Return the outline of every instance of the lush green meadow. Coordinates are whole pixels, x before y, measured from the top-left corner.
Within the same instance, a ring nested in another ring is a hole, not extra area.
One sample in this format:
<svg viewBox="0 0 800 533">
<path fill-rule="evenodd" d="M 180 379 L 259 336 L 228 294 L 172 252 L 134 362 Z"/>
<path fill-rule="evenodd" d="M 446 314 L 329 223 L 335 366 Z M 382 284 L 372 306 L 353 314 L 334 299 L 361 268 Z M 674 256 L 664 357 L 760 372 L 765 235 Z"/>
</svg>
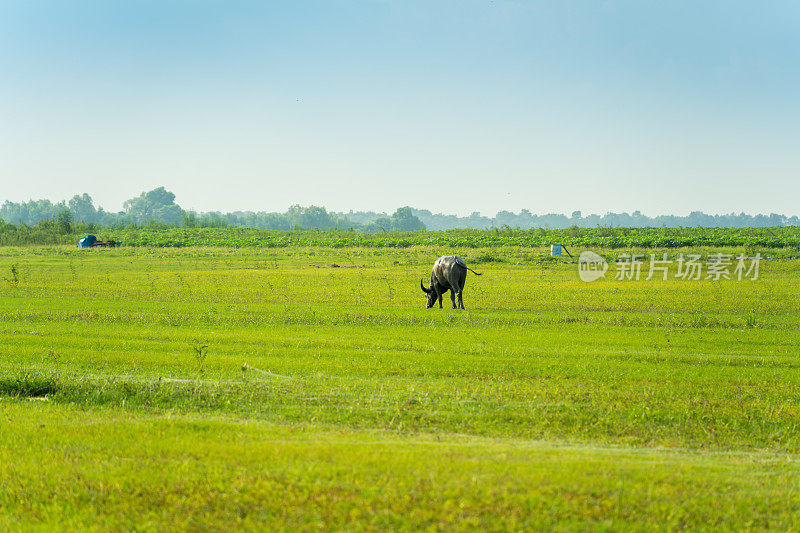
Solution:
<svg viewBox="0 0 800 533">
<path fill-rule="evenodd" d="M 220 529 L 232 526 L 278 529 L 588 529 L 800 529 L 800 336 L 798 318 L 800 260 L 795 247 L 765 250 L 758 280 L 618 280 L 580 281 L 574 261 L 547 257 L 545 249 L 515 244 L 457 247 L 428 244 L 366 245 L 292 243 L 282 247 L 128 247 L 79 251 L 70 246 L 0 247 L 0 529 L 80 528 L 161 530 L 172 527 Z M 426 309 L 419 283 L 437 256 L 455 251 L 484 276 L 469 275 L 464 295 L 465 311 Z M 755 252 L 758 242 L 735 248 L 670 249 L 668 253 Z"/>
</svg>

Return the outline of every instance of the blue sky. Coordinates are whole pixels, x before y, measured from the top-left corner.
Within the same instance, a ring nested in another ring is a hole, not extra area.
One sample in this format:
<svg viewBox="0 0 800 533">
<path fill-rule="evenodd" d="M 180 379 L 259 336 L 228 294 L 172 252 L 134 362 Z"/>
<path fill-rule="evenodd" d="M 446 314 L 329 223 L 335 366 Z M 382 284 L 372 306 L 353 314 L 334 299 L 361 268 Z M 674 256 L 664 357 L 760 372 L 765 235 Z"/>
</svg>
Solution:
<svg viewBox="0 0 800 533">
<path fill-rule="evenodd" d="M 500 1 L 420 2 L 380 1 L 236 2 L 106 1 L 40 2 L 0 1 L 0 200 L 64 199 L 85 191 L 107 209 L 118 210 L 125 199 L 162 184 L 175 193 L 181 206 L 203 210 L 284 210 L 293 203 L 323 205 L 333 210 L 392 210 L 404 205 L 457 214 L 527 209 L 536 212 L 596 212 L 640 210 L 649 215 L 695 211 L 800 214 L 795 199 L 800 196 L 800 4 L 789 2 L 522 2 Z"/>
</svg>

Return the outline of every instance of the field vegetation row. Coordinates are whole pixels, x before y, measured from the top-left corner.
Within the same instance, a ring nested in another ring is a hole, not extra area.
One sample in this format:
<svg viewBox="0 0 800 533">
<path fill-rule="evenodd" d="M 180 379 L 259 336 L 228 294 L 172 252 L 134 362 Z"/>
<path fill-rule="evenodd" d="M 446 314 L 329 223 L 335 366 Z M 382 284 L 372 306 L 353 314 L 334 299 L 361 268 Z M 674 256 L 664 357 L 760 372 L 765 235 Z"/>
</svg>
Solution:
<svg viewBox="0 0 800 533">
<path fill-rule="evenodd" d="M 287 248 L 312 246 L 342 248 L 352 247 L 373 248 L 407 248 L 417 246 L 437 246 L 465 249 L 492 247 L 517 247 L 538 248 L 558 244 L 575 247 L 594 247 L 616 249 L 632 247 L 641 248 L 673 248 L 711 246 L 722 247 L 755 247 L 793 251 L 800 251 L 800 226 L 764 228 L 636 228 L 614 227 L 515 230 L 510 228 L 487 230 L 458 230 L 367 233 L 343 230 L 305 230 L 283 231 L 239 228 L 190 228 L 153 225 L 140 227 L 134 225 L 118 227 L 90 225 L 71 225 L 60 226 L 51 220 L 31 226 L 0 225 L 0 245 L 29 245 L 74 244 L 88 233 L 93 233 L 103 240 L 114 240 L 125 246 L 150 247 L 190 247 L 194 246 Z"/>
</svg>

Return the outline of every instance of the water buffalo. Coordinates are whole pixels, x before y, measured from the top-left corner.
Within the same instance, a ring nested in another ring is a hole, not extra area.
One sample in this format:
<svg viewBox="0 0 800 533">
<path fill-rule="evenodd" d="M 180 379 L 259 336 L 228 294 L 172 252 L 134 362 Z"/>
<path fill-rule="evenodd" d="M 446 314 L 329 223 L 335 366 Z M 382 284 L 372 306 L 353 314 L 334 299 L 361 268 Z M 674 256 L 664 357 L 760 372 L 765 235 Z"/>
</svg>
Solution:
<svg viewBox="0 0 800 533">
<path fill-rule="evenodd" d="M 482 275 L 467 267 L 463 259 L 457 256 L 441 256 L 434 264 L 430 278 L 430 285 L 427 289 L 420 279 L 421 290 L 427 294 L 427 299 L 426 308 L 432 308 L 438 298 L 439 306 L 442 309 L 442 296 L 447 290 L 451 290 L 451 300 L 454 308 L 464 309 L 462 294 L 466 279 L 467 271 L 468 270 L 479 276 Z M 458 306 L 457 308 L 455 300 L 456 294 L 458 297 Z"/>
</svg>

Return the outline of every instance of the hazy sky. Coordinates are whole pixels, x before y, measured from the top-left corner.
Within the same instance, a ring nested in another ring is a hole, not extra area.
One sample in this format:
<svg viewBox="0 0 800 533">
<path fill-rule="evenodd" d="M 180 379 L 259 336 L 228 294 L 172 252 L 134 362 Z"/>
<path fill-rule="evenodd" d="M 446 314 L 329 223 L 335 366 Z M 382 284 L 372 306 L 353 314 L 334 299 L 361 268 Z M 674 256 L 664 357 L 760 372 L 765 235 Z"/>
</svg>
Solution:
<svg viewBox="0 0 800 533">
<path fill-rule="evenodd" d="M 800 2 L 678 1 L 353 1 L 70 1 L 0 0 L 0 200 L 65 199 L 86 191 L 104 208 L 118 211 L 125 199 L 164 184 L 183 207 L 201 210 L 284 210 L 293 203 L 323 205 L 332 210 L 386 210 L 408 205 L 446 213 L 494 215 L 498 210 L 571 213 L 639 210 L 650 215 L 694 211 L 800 214 Z"/>
</svg>

